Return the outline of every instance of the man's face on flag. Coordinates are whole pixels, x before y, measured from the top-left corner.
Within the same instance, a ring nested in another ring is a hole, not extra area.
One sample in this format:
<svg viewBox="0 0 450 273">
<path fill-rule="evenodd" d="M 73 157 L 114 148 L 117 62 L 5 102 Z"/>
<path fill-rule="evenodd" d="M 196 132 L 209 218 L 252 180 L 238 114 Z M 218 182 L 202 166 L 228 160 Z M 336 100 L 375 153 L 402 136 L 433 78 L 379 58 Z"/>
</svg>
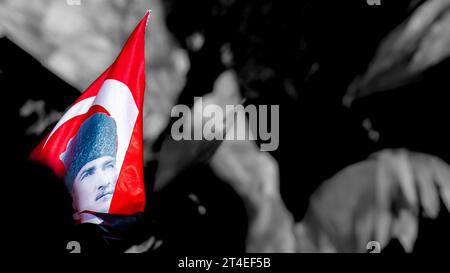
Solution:
<svg viewBox="0 0 450 273">
<path fill-rule="evenodd" d="M 88 211 L 108 213 L 118 176 L 118 171 L 116 167 L 117 141 L 117 132 L 115 119 L 104 113 L 96 113 L 83 122 L 75 136 L 71 139 L 65 152 L 61 158 L 66 168 L 65 181 L 72 195 L 74 207 L 78 212 Z"/>
<path fill-rule="evenodd" d="M 109 207 L 114 191 L 116 181 L 118 176 L 116 166 L 116 161 L 114 157 L 108 156 L 103 156 L 87 163 L 87 164 L 83 166 L 77 175 L 73 184 L 73 191 L 72 195 L 77 197 L 75 201 L 75 205 L 78 211 L 82 211 L 87 210 L 106 213 L 108 212 Z"/>
</svg>

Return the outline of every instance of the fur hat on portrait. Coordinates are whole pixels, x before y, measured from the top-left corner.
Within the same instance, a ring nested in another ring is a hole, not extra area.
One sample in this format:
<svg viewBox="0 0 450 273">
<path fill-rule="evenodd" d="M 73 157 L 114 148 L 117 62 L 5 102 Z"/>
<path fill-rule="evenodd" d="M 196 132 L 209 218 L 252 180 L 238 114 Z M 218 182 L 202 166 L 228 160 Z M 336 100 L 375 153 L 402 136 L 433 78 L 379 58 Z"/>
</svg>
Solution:
<svg viewBox="0 0 450 273">
<path fill-rule="evenodd" d="M 76 135 L 69 141 L 66 151 L 61 155 L 61 159 L 64 164 L 66 171 L 64 178 L 66 184 L 69 190 L 71 190 L 74 181 L 81 168 L 89 162 L 101 157 L 106 156 L 116 157 L 117 147 L 116 149 L 117 141 L 116 123 L 113 118 L 103 113 L 96 113 L 84 121 Z"/>
</svg>

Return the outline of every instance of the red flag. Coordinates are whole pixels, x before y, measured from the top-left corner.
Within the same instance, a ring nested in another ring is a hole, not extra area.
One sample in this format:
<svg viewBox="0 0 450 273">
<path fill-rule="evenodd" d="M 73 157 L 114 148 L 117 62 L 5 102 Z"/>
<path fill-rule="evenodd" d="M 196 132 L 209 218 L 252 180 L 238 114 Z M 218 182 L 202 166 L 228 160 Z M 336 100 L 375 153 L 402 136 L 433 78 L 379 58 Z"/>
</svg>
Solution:
<svg viewBox="0 0 450 273">
<path fill-rule="evenodd" d="M 54 128 L 36 148 L 29 158 L 49 166 L 59 177 L 63 178 L 72 196 L 74 203 L 74 207 L 81 222 L 92 221 L 82 216 L 94 212 L 128 215 L 143 211 L 145 203 L 145 198 L 143 174 L 143 142 L 142 137 L 143 105 L 145 85 L 145 31 L 150 12 L 149 10 L 130 36 L 116 60 L 99 78 L 94 81 L 66 112 Z"/>
</svg>

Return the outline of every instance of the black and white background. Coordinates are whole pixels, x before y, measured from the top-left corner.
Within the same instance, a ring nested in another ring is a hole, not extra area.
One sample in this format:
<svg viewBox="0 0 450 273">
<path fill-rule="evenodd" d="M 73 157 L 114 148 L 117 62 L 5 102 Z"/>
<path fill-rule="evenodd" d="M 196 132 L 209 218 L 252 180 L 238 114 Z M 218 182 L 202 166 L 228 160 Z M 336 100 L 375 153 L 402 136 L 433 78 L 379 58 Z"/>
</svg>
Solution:
<svg viewBox="0 0 450 273">
<path fill-rule="evenodd" d="M 0 0 L 0 84 L 2 107 L 3 162 L 2 193 L 6 201 L 3 225 L 9 228 L 12 247 L 27 252 L 33 243 L 33 252 L 67 253 L 66 243 L 77 239 L 86 253 L 113 252 L 240 254 L 271 252 L 367 252 L 366 243 L 378 240 L 383 252 L 445 253 L 449 241 L 450 178 L 449 113 L 450 0 L 381 0 L 379 4 L 370 5 L 367 0 L 333 1 L 141 0 L 82 0 L 78 1 L 48 0 L 29 1 Z M 144 110 L 145 168 L 147 207 L 143 216 L 130 230 L 120 231 L 123 241 L 107 241 L 95 225 L 75 226 L 71 219 L 71 200 L 63 184 L 46 169 L 26 160 L 28 155 L 78 96 L 114 59 L 134 26 L 149 7 L 153 11 L 147 35 L 147 88 Z M 200 96 L 219 103 L 238 103 L 245 98 L 245 105 L 280 105 L 280 146 L 273 152 L 260 152 L 257 141 L 225 141 L 216 145 L 194 142 L 170 143 L 170 109 L 176 104 L 192 105 L 194 97 Z"/>
</svg>

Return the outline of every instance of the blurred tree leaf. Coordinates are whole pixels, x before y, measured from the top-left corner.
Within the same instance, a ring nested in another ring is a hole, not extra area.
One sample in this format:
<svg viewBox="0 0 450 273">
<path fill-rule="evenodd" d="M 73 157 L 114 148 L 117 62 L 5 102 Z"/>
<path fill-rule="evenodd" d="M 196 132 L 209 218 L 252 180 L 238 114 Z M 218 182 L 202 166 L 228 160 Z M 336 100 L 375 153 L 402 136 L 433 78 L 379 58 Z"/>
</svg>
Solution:
<svg viewBox="0 0 450 273">
<path fill-rule="evenodd" d="M 156 240 L 154 236 L 151 236 L 150 238 L 144 241 L 140 244 L 131 246 L 131 247 L 124 251 L 126 252 L 123 253 L 143 253 L 149 251 L 149 250 L 153 251 L 157 250 L 162 244 L 162 241 L 160 240 Z"/>
<path fill-rule="evenodd" d="M 159 153 L 159 163 L 156 175 L 155 189 L 160 190 L 183 171 L 196 164 L 207 162 L 214 154 L 221 144 L 223 140 L 206 140 L 205 136 L 200 140 L 174 140 L 172 136 L 169 134 L 166 135 Z M 215 83 L 213 92 L 205 96 L 202 100 L 203 108 L 210 104 L 225 105 L 227 94 L 234 93 L 233 89 L 237 88 L 237 84 L 235 75 L 228 71 L 221 74 L 217 79 Z M 224 137 L 233 124 L 234 118 L 233 119 L 234 111 L 225 112 L 222 128 L 216 128 L 216 130 L 221 130 Z M 192 121 L 196 112 L 201 111 L 200 105 L 196 102 L 191 111 L 192 116 L 184 117 L 188 119 L 188 124 L 196 125 Z M 203 126 L 206 120 L 203 118 L 203 124 L 197 124 Z M 197 128 L 193 127 L 191 130 L 192 133 Z"/>
<path fill-rule="evenodd" d="M 266 152 L 261 152 L 253 141 L 247 140 L 242 140 L 238 141 L 225 141 L 214 156 L 211 162 L 211 165 L 215 173 L 223 180 L 230 184 L 241 197 L 245 204 L 248 216 L 248 231 L 246 245 L 247 251 L 252 253 L 271 252 L 294 252 L 295 248 L 295 239 L 293 231 L 293 217 L 284 204 L 279 191 L 279 174 L 278 165 L 275 159 Z"/>
<path fill-rule="evenodd" d="M 297 244 L 297 250 L 312 250 L 317 253 L 334 248 L 339 252 L 365 252 L 366 244 L 370 241 L 375 240 L 379 242 L 382 248 L 387 246 L 392 239 L 398 239 L 406 252 L 412 252 L 418 234 L 419 212 L 422 207 L 423 217 L 436 218 L 440 211 L 439 203 L 441 198 L 449 211 L 450 171 L 450 166 L 435 156 L 402 150 L 383 150 L 373 155 L 366 160 L 347 167 L 322 184 L 316 192 L 311 196 L 310 205 L 303 221 L 296 226 Z M 323 242 L 331 242 L 332 248 Z"/>
<path fill-rule="evenodd" d="M 268 153 L 261 151 L 249 135 L 248 140 L 225 140 L 219 148 L 210 163 L 215 174 L 231 186 L 240 196 L 245 204 L 248 217 L 248 232 L 246 240 L 246 251 L 251 253 L 272 252 L 293 252 L 295 248 L 295 239 L 293 231 L 293 217 L 284 204 L 280 194 L 279 185 L 279 169 L 277 161 Z M 228 82 L 233 87 L 227 89 L 225 85 L 217 85 L 218 94 L 221 94 L 221 106 L 240 104 L 241 98 L 235 74 L 228 72 L 221 76 L 225 83 Z M 238 115 L 233 125 L 236 132 L 242 128 L 247 129 L 248 121 L 244 115 Z M 251 129 L 248 134 L 254 135 Z"/>
<path fill-rule="evenodd" d="M 425 2 L 416 9 L 409 18 L 390 33 L 381 43 L 365 74 L 354 79 L 348 88 L 347 93 L 344 99 L 344 103 L 348 106 L 356 99 L 378 92 L 390 90 L 398 87 L 418 80 L 425 70 L 439 63 L 450 56 L 450 0 L 430 0 Z"/>
</svg>

